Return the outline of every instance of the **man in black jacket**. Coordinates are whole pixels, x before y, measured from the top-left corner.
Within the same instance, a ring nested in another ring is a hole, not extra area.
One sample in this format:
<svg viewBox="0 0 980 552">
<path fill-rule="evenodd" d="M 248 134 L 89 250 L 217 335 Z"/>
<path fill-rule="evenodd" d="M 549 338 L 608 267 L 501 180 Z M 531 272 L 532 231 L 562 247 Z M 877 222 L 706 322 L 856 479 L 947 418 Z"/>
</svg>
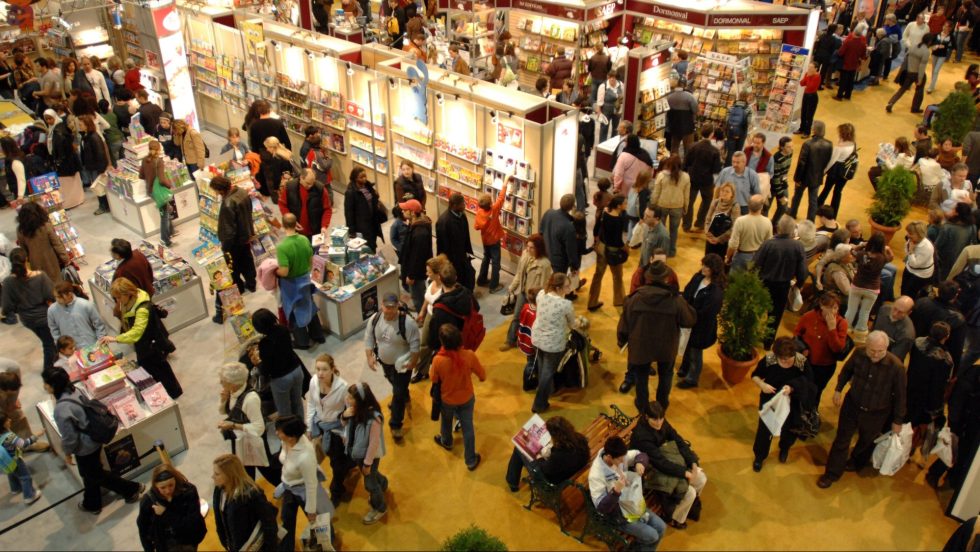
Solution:
<svg viewBox="0 0 980 552">
<path fill-rule="evenodd" d="M 570 276 L 577 275 L 581 262 L 575 231 L 570 214 L 575 205 L 575 195 L 566 193 L 559 201 L 559 209 L 549 209 L 542 217 L 540 224 L 540 231 L 544 239 L 548 256 L 552 266 L 553 273 L 565 273 L 570 271 Z M 580 282 L 579 287 L 585 284 Z"/>
<path fill-rule="evenodd" d="M 412 199 L 399 203 L 399 207 L 406 216 L 409 229 L 404 241 L 399 259 L 401 274 L 405 289 L 409 290 L 416 310 L 421 309 L 424 299 L 426 272 L 426 262 L 433 257 L 432 240 L 432 222 L 425 214 L 419 201 Z"/>
<path fill-rule="evenodd" d="M 239 292 L 243 293 L 246 289 L 253 292 L 256 290 L 256 268 L 249 243 L 255 238 L 252 213 L 252 203 L 246 191 L 233 187 L 229 179 L 219 174 L 211 179 L 210 186 L 222 199 L 218 219 L 218 237 L 232 273 L 232 282 L 238 286 Z M 215 313 L 218 318 L 220 313 Z"/>
<path fill-rule="evenodd" d="M 671 494 L 673 498 L 679 500 L 673 511 L 669 525 L 677 529 L 686 529 L 688 516 L 697 522 L 700 512 L 700 502 L 698 498 L 707 482 L 706 475 L 699 465 L 699 458 L 685 439 L 665 420 L 664 408 L 654 400 L 648 404 L 647 408 L 640 411 L 640 419 L 633 430 L 629 448 L 638 450 L 647 455 L 650 464 L 655 470 L 652 480 L 652 489 Z"/>
<path fill-rule="evenodd" d="M 765 349 L 769 349 L 773 342 L 787 304 L 788 295 L 793 279 L 801 286 L 808 276 L 805 251 L 801 242 L 795 239 L 797 225 L 795 220 L 785 215 L 778 221 L 776 235 L 763 243 L 755 253 L 753 260 L 759 271 L 759 275 L 770 294 L 772 301 L 772 307 L 768 316 L 768 326 L 772 333 L 764 342 Z"/>
<path fill-rule="evenodd" d="M 980 446 L 980 364 L 963 367 L 957 375 L 949 401 L 948 422 L 951 433 L 959 439 L 959 445 L 955 450 L 956 454 L 952 468 L 948 468 L 944 462 L 938 459 L 929 467 L 925 482 L 938 489 L 941 477 L 948 471 L 947 481 L 956 491 L 961 487 L 977 451 Z"/>
<path fill-rule="evenodd" d="M 682 88 L 677 78 L 671 78 L 670 84 L 673 90 L 665 97 L 670 108 L 667 113 L 667 133 L 670 137 L 670 153 L 676 155 L 681 155 L 680 147 L 683 143 L 683 157 L 685 157 L 692 147 L 695 128 L 695 118 L 698 111 L 698 101 L 691 93 Z"/>
<path fill-rule="evenodd" d="M 261 155 L 265 150 L 264 142 L 266 138 L 273 136 L 277 137 L 282 145 L 288 149 L 291 149 L 291 141 L 282 120 L 271 117 L 271 105 L 265 100 L 256 100 L 256 111 L 260 118 L 252 122 L 248 129 L 248 134 L 249 146 L 251 150 Z"/>
<path fill-rule="evenodd" d="M 818 205 L 818 189 L 823 181 L 825 172 L 833 152 L 833 144 L 824 137 L 826 129 L 825 123 L 821 121 L 814 121 L 811 128 L 812 138 L 803 143 L 794 176 L 795 190 L 789 215 L 796 219 L 804 191 L 808 192 L 808 204 L 807 219 L 814 222 Z"/>
<path fill-rule="evenodd" d="M 298 232 L 312 241 L 312 235 L 326 232 L 329 227 L 332 216 L 332 210 L 330 190 L 317 181 L 317 176 L 312 168 L 302 168 L 299 176 L 287 182 L 279 198 L 279 206 L 281 214 L 293 213 L 297 217 L 299 224 Z"/>
<path fill-rule="evenodd" d="M 692 231 L 693 208 L 696 198 L 700 193 L 701 203 L 694 224 L 694 232 L 701 232 L 704 226 L 706 215 L 713 197 L 715 176 L 722 171 L 722 164 L 719 150 L 711 144 L 710 138 L 714 130 L 712 124 L 705 124 L 701 130 L 701 140 L 694 144 L 686 154 L 684 160 L 684 170 L 689 173 L 691 183 L 689 195 L 688 208 L 683 216 L 683 230 Z"/>
<path fill-rule="evenodd" d="M 436 224 L 436 238 L 437 254 L 445 254 L 456 271 L 458 281 L 464 287 L 472 291 L 475 285 L 475 272 L 471 263 L 473 253 L 468 222 L 465 210 L 465 199 L 461 193 L 453 193 L 449 199 L 449 209 L 440 216 Z M 432 335 L 438 340 L 438 331 L 433 331 Z"/>
<path fill-rule="evenodd" d="M 953 281 L 943 281 L 937 286 L 938 292 L 935 298 L 930 296 L 922 297 L 916 300 L 910 316 L 915 328 L 915 332 L 917 336 L 929 335 L 929 329 L 934 322 L 941 321 L 950 325 L 951 334 L 944 348 L 952 355 L 954 367 L 954 374 L 959 369 L 967 332 L 966 321 L 961 311 L 956 306 L 960 291 L 959 283 Z"/>
<path fill-rule="evenodd" d="M 835 406 L 841 407 L 837 433 L 830 450 L 825 472 L 818 480 L 817 485 L 821 488 L 828 488 L 842 476 L 845 471 L 858 471 L 868 463 L 874 447 L 874 442 L 890 418 L 893 432 L 899 433 L 906 417 L 906 381 L 905 368 L 896 356 L 888 352 L 889 339 L 883 332 L 873 331 L 868 335 L 865 347 L 856 348 L 843 367 L 838 379 L 833 400 Z M 848 460 L 848 453 L 854 433 L 858 433 L 858 440 Z M 851 387 L 846 397 L 842 397 L 842 391 L 850 381 Z"/>
</svg>

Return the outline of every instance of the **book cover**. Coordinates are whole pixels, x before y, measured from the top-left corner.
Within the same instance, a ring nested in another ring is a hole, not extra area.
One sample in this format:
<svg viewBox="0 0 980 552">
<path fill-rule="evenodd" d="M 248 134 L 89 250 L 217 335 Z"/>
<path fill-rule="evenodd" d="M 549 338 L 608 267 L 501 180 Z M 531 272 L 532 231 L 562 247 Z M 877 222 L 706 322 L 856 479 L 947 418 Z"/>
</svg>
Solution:
<svg viewBox="0 0 980 552">
<path fill-rule="evenodd" d="M 156 383 L 140 392 L 144 402 L 151 412 L 156 413 L 173 403 L 171 398 L 166 391 L 161 383 Z"/>
<path fill-rule="evenodd" d="M 313 283 L 318 285 L 324 283 L 324 277 L 328 260 L 324 257 L 317 255 L 312 256 L 311 275 L 311 280 Z M 322 234 L 318 234 L 318 236 L 322 236 Z"/>
<path fill-rule="evenodd" d="M 227 313 L 233 315 L 242 313 L 245 309 L 245 305 L 237 286 L 231 285 L 225 289 L 221 289 L 218 293 L 221 300 L 223 310 Z"/>
<path fill-rule="evenodd" d="M 342 269 L 338 264 L 327 262 L 325 266 L 323 281 L 324 284 L 328 284 L 333 287 L 339 287 L 345 284 L 342 278 Z"/>
<path fill-rule="evenodd" d="M 541 458 L 544 450 L 550 448 L 551 444 L 551 438 L 544 421 L 540 416 L 534 414 L 522 427 L 512 439 L 512 441 L 518 450 L 531 461 Z"/>
<path fill-rule="evenodd" d="M 110 444 L 104 448 L 109 467 L 113 472 L 122 475 L 140 466 L 140 458 L 132 435 L 128 435 Z"/>
<path fill-rule="evenodd" d="M 228 319 L 239 343 L 244 343 L 256 333 L 248 314 L 237 314 Z"/>
<path fill-rule="evenodd" d="M 213 289 L 218 290 L 225 288 L 232 285 L 230 278 L 230 272 L 223 256 L 211 259 L 205 264 L 205 268 L 208 274 Z"/>
<path fill-rule="evenodd" d="M 75 354 L 75 358 L 84 377 L 104 369 L 113 364 L 114 358 L 107 345 L 103 345 L 93 344 L 93 345 L 77 350 Z"/>
</svg>

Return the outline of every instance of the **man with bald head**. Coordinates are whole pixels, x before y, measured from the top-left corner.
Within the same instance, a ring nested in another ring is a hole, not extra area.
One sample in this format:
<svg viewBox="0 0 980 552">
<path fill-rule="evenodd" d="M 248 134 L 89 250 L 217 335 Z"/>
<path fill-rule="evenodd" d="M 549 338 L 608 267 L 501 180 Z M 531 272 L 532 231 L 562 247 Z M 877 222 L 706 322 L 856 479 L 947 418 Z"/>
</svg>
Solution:
<svg viewBox="0 0 980 552">
<path fill-rule="evenodd" d="M 761 195 L 757 194 L 750 197 L 748 201 L 748 214 L 738 217 L 734 222 L 726 256 L 726 263 L 731 264 L 733 270 L 744 268 L 747 263 L 752 260 L 755 254 L 764 242 L 772 238 L 773 234 L 772 224 L 767 217 L 762 214 L 764 199 Z"/>
<path fill-rule="evenodd" d="M 902 296 L 890 304 L 885 305 L 880 308 L 874 325 L 874 329 L 885 333 L 889 339 L 889 345 L 888 350 L 904 363 L 910 351 L 916 337 L 914 325 L 909 315 L 914 305 L 912 298 L 907 296 Z"/>
<path fill-rule="evenodd" d="M 889 419 L 892 423 L 892 431 L 898 433 L 905 419 L 906 411 L 906 377 L 904 367 L 900 360 L 888 351 L 889 339 L 884 332 L 876 330 L 869 334 L 864 347 L 857 348 L 845 363 L 839 376 L 833 398 L 834 405 L 841 408 L 836 436 L 830 450 L 825 472 L 818 480 L 817 485 L 821 488 L 828 488 L 842 476 L 845 471 L 859 471 L 869 462 L 874 446 L 874 442 Z M 859 440 L 848 458 L 851 443 L 856 432 Z M 846 396 L 842 396 L 843 389 L 848 383 L 852 384 Z"/>
<path fill-rule="evenodd" d="M 294 347 L 298 349 L 309 349 L 312 341 L 323 343 L 325 338 L 312 297 L 311 270 L 313 250 L 310 241 L 305 237 L 297 233 L 298 220 L 295 214 L 288 213 L 282 216 L 282 224 L 286 237 L 281 240 L 276 249 L 278 266 L 277 271 L 281 305 L 293 335 Z"/>
</svg>

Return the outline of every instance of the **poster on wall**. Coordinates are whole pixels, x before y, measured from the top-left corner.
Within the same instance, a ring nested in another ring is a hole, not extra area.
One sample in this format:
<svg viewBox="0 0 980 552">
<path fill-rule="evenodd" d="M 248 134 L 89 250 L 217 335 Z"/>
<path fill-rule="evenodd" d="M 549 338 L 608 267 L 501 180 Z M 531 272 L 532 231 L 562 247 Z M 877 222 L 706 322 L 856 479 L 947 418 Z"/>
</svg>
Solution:
<svg viewBox="0 0 980 552">
<path fill-rule="evenodd" d="M 507 146 L 523 151 L 524 139 L 524 131 L 522 122 L 519 126 L 509 121 L 500 120 L 497 124 L 497 144 Z"/>
<path fill-rule="evenodd" d="M 264 32 L 261 23 L 251 22 L 247 21 L 241 23 L 241 29 L 245 38 L 246 45 L 246 49 L 249 54 L 257 53 L 263 56 L 264 52 Z"/>
<path fill-rule="evenodd" d="M 144 49 L 146 66 L 150 68 L 159 70 L 162 68 L 161 63 L 160 57 L 153 51 L 148 49 Z"/>
<path fill-rule="evenodd" d="M 181 19 L 173 3 L 152 10 L 154 25 L 161 52 L 164 72 L 167 82 L 174 117 L 185 121 L 196 129 L 200 129 L 194 100 L 194 96 L 183 38 L 182 31 Z"/>
<path fill-rule="evenodd" d="M 120 475 L 124 474 L 140 466 L 140 459 L 132 434 L 122 438 L 117 441 L 105 446 L 105 455 L 111 471 Z"/>
<path fill-rule="evenodd" d="M 376 286 L 364 291 L 361 295 L 361 300 L 362 320 L 366 320 L 378 312 L 378 286 Z"/>
</svg>

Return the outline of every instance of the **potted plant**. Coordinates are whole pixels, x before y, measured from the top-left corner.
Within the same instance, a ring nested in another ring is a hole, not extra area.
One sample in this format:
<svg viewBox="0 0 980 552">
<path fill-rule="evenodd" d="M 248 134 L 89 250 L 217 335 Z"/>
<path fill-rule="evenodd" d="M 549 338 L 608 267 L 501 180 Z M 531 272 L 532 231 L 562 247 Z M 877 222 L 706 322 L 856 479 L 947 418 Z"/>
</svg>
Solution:
<svg viewBox="0 0 980 552">
<path fill-rule="evenodd" d="M 768 291 L 754 268 L 743 270 L 733 270 L 729 276 L 729 281 L 724 293 L 723 304 L 719 316 L 718 352 L 721 360 L 723 379 L 732 386 L 741 382 L 755 365 L 759 357 L 758 350 L 771 332 L 767 325 L 768 313 L 772 306 L 772 301 Z"/>
<path fill-rule="evenodd" d="M 485 530 L 472 524 L 469 527 L 458 532 L 443 542 L 441 550 L 447 552 L 467 552 L 471 551 L 502 552 L 506 552 L 508 547 L 498 538 L 490 534 Z"/>
<path fill-rule="evenodd" d="M 941 143 L 947 138 L 952 140 L 954 145 L 960 146 L 968 133 L 973 130 L 975 119 L 977 115 L 973 98 L 971 94 L 954 90 L 939 105 L 939 110 L 932 120 L 931 127 L 937 143 Z"/>
<path fill-rule="evenodd" d="M 879 180 L 872 204 L 867 211 L 870 217 L 870 224 L 873 229 L 884 233 L 888 244 L 899 229 L 902 222 L 911 209 L 911 199 L 915 193 L 917 186 L 917 181 L 913 173 L 901 166 L 897 166 L 892 169 L 885 171 Z"/>
</svg>

